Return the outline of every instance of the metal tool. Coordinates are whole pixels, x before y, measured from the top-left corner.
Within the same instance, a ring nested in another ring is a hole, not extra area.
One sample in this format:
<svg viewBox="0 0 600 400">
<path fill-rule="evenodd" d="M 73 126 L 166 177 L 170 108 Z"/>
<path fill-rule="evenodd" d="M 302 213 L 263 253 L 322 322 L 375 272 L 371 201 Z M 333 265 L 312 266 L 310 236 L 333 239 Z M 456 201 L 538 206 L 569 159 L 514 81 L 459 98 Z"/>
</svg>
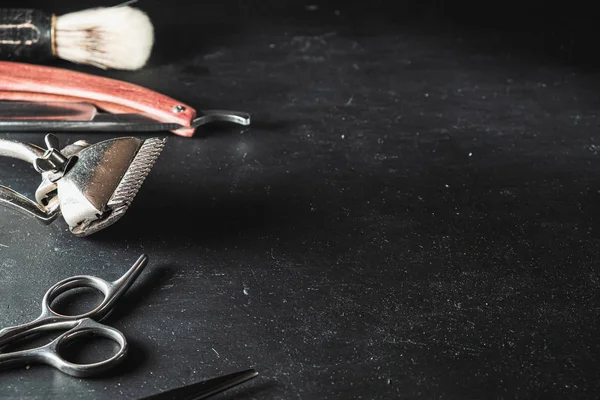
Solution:
<svg viewBox="0 0 600 400">
<path fill-rule="evenodd" d="M 48 290 L 42 300 L 42 313 L 37 319 L 25 324 L 0 330 L 0 348 L 13 344 L 22 339 L 41 332 L 66 329 L 68 330 L 45 346 L 32 349 L 5 353 L 0 352 L 0 369 L 38 363 L 50 365 L 69 375 L 80 377 L 88 377 L 97 375 L 119 364 L 127 354 L 128 348 L 127 340 L 121 332 L 116 329 L 99 323 L 114 307 L 117 302 L 136 280 L 148 262 L 148 256 L 143 254 L 123 276 L 114 282 L 109 282 L 99 278 L 85 275 L 68 278 L 57 283 Z M 105 360 L 88 364 L 76 364 L 65 359 L 61 354 L 61 350 L 74 340 L 93 335 L 98 335 L 114 341 L 119 345 L 119 350 L 111 357 Z M 97 307 L 90 311 L 82 314 L 69 316 L 60 314 L 52 309 L 52 302 L 60 295 L 70 290 L 79 288 L 94 288 L 103 293 L 104 299 Z"/>
<path fill-rule="evenodd" d="M 169 131 L 184 137 L 192 137 L 199 126 L 212 122 L 222 121 L 242 125 L 250 125 L 250 114 L 243 112 L 219 110 L 197 111 L 192 107 L 178 100 L 144 87 L 127 82 L 65 69 L 10 61 L 0 61 L 0 131 L 14 132 L 19 131 L 45 132 L 52 131 L 123 131 L 128 132 Z"/>
<path fill-rule="evenodd" d="M 258 376 L 258 373 L 253 369 L 249 369 L 224 376 L 174 389 L 146 397 L 139 400 L 197 400 L 206 399 L 224 391 L 246 382 Z"/>
<path fill-rule="evenodd" d="M 228 122 L 243 125 L 250 125 L 250 115 L 243 112 L 220 110 L 211 110 L 199 111 L 197 117 L 193 119 L 188 127 L 179 123 L 161 122 L 142 114 L 128 113 L 113 114 L 99 111 L 93 104 L 82 102 L 50 102 L 0 101 L 0 131 L 13 132 L 46 132 L 51 131 L 74 132 L 92 131 L 103 132 L 113 132 L 117 131 L 130 132 L 178 131 L 184 128 L 189 128 L 195 129 L 203 125 L 214 122 Z"/>
<path fill-rule="evenodd" d="M 12 157 L 32 163 L 34 167 L 42 176 L 42 182 L 36 191 L 36 202 L 4 186 L 0 186 L 0 203 L 35 218 L 43 223 L 48 224 L 55 220 L 58 215 L 62 214 L 72 233 L 79 237 L 87 236 L 106 228 L 119 220 L 128 209 L 165 145 L 165 139 L 153 138 L 144 140 L 133 137 L 123 137 L 90 144 L 84 141 L 78 141 L 60 150 L 58 139 L 50 134 L 45 137 L 46 149 L 24 142 L 0 139 L 0 156 Z"/>
</svg>

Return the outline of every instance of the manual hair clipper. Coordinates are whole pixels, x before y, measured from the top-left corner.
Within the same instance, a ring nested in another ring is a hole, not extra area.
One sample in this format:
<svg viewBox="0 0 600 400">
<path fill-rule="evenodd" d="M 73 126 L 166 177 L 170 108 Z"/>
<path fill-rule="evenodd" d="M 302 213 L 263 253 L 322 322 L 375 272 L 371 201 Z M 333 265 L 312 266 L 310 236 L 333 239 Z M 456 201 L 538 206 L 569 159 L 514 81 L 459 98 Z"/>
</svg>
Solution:
<svg viewBox="0 0 600 400">
<path fill-rule="evenodd" d="M 0 139 L 0 155 L 19 159 L 32 163 L 34 167 L 42 176 L 42 182 L 36 191 L 34 201 L 4 186 L 0 186 L 0 203 L 37 219 L 45 224 L 49 224 L 62 214 L 72 233 L 79 237 L 85 237 L 104 229 L 116 222 L 124 215 L 164 147 L 166 139 L 152 138 L 145 140 L 133 137 L 122 137 L 91 144 L 84 141 L 78 141 L 60 150 L 58 140 L 54 135 L 50 134 L 45 137 L 46 149 L 27 143 L 12 140 Z"/>
</svg>

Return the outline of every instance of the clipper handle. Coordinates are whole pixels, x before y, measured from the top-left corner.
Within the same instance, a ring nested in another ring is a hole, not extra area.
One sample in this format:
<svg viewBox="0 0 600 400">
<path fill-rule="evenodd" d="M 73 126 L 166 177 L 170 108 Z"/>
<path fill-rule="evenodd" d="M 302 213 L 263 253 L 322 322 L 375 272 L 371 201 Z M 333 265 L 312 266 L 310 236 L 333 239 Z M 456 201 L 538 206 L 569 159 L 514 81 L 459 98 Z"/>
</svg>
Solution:
<svg viewBox="0 0 600 400">
<path fill-rule="evenodd" d="M 17 60 L 33 62 L 44 62 L 54 57 L 53 29 L 54 15 L 35 9 L 0 9 L 0 59 L 5 60 Z"/>
</svg>

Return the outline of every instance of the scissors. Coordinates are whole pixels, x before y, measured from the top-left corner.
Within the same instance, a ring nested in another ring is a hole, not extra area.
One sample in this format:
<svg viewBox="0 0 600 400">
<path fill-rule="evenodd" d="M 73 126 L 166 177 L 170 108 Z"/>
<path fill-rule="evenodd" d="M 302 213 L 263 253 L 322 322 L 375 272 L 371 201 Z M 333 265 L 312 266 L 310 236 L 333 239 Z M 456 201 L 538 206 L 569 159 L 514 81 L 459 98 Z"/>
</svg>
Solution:
<svg viewBox="0 0 600 400">
<path fill-rule="evenodd" d="M 145 397 L 138 400 L 201 400 L 209 398 L 215 395 L 246 382 L 258 376 L 258 372 L 254 369 L 250 369 L 237 372 L 231 374 L 192 384 Z"/>
<path fill-rule="evenodd" d="M 148 255 L 142 254 L 129 270 L 120 278 L 112 283 L 96 277 L 84 275 L 71 277 L 58 282 L 47 291 L 42 301 L 42 313 L 37 319 L 25 324 L 0 330 L 0 349 L 19 340 L 40 332 L 63 329 L 68 330 L 46 345 L 32 349 L 5 353 L 0 352 L 0 369 L 37 363 L 46 364 L 56 368 L 66 374 L 77 377 L 88 377 L 97 375 L 104 372 L 120 363 L 126 356 L 128 349 L 127 341 L 124 335 L 118 330 L 98 322 L 110 313 L 119 299 L 132 285 L 143 270 L 148 261 Z M 118 344 L 119 350 L 109 358 L 98 362 L 86 364 L 76 364 L 65 359 L 60 353 L 65 347 L 76 339 L 96 335 L 112 340 Z M 63 315 L 53 310 L 51 305 L 56 298 L 67 291 L 79 288 L 93 288 L 99 290 L 104 295 L 104 299 L 97 307 L 90 311 L 79 315 Z"/>
</svg>

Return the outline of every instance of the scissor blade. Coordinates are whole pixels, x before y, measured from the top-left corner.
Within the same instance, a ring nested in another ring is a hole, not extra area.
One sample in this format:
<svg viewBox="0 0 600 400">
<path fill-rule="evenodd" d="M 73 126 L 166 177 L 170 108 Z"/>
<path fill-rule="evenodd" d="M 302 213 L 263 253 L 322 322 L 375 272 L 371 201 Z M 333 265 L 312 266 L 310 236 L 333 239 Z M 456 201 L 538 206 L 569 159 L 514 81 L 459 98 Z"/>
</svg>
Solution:
<svg viewBox="0 0 600 400">
<path fill-rule="evenodd" d="M 258 372 L 253 369 L 249 369 L 224 376 L 193 384 L 183 387 L 160 393 L 146 397 L 140 400 L 198 400 L 205 399 L 246 382 L 258 376 Z"/>
</svg>

